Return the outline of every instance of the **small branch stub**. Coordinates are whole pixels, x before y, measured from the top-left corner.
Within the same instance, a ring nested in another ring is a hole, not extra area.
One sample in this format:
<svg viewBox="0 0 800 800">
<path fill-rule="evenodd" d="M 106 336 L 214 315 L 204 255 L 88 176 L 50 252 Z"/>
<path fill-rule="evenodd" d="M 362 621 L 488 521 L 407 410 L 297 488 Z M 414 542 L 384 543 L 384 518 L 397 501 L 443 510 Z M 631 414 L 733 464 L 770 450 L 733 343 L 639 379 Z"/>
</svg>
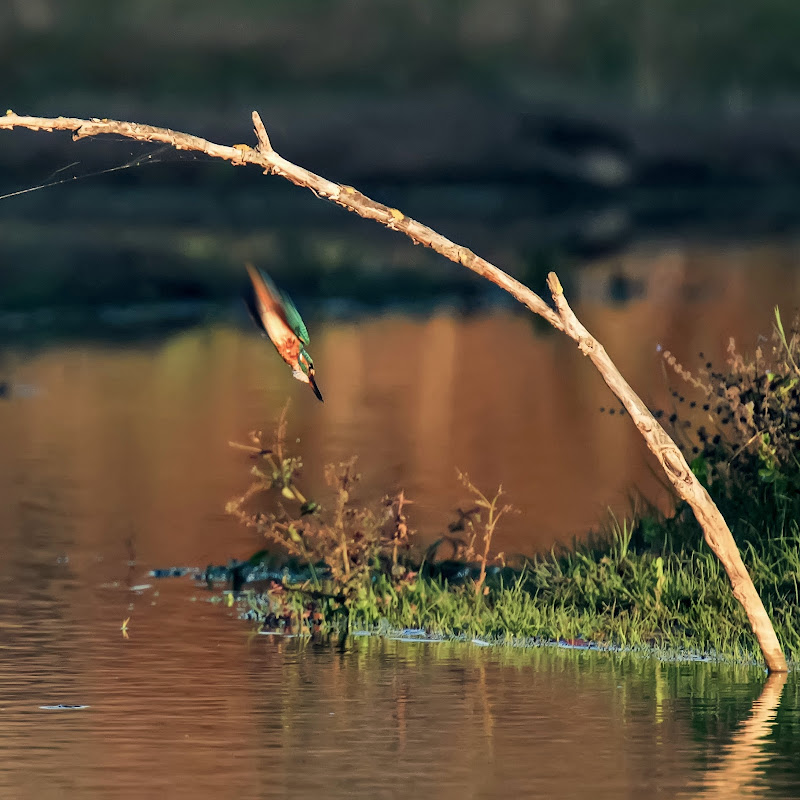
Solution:
<svg viewBox="0 0 800 800">
<path fill-rule="evenodd" d="M 252 118 L 256 135 L 258 142 L 258 150 L 263 154 L 273 153 L 274 151 L 272 146 L 264 124 L 258 112 L 253 110 L 252 114 Z"/>
</svg>

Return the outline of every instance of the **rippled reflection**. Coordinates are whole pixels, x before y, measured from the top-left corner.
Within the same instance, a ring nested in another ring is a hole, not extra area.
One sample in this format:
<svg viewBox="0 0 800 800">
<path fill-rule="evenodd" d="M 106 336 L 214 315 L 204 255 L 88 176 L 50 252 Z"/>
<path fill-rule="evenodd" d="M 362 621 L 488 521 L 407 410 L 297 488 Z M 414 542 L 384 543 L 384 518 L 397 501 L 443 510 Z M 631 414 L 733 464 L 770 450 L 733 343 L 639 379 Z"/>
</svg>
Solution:
<svg viewBox="0 0 800 800">
<path fill-rule="evenodd" d="M 694 797 L 705 799 L 738 797 L 747 798 L 772 797 L 772 791 L 768 783 L 766 774 L 771 756 L 769 743 L 764 740 L 771 733 L 787 678 L 786 674 L 776 673 L 768 676 L 761 694 L 753 704 L 751 715 L 735 733 L 715 766 L 707 774 L 705 780 L 706 788 Z"/>
<path fill-rule="evenodd" d="M 77 620 L 75 606 L 60 626 L 68 628 L 55 660 L 42 657 L 51 649 L 44 636 L 25 629 L 4 637 L 0 657 L 3 725 L 0 729 L 0 794 L 16 797 L 89 797 L 194 796 L 198 792 L 223 792 L 245 797 L 540 796 L 618 798 L 646 793 L 658 796 L 793 797 L 800 786 L 800 772 L 793 754 L 800 743 L 800 731 L 781 754 L 764 735 L 773 723 L 782 684 L 769 682 L 749 713 L 757 670 L 696 664 L 668 665 L 636 658 L 558 650 L 488 650 L 461 643 L 413 643 L 357 638 L 341 645 L 253 635 L 218 606 L 188 601 L 186 587 L 173 586 L 135 601 L 130 640 L 123 640 L 115 623 L 122 603 L 106 590 L 105 611 Z M 90 709 L 58 712 L 38 709 L 42 702 L 86 703 Z M 798 714 L 796 681 L 785 711 Z M 728 740 L 717 757 L 715 739 Z M 715 732 L 698 734 L 708 724 Z"/>
</svg>

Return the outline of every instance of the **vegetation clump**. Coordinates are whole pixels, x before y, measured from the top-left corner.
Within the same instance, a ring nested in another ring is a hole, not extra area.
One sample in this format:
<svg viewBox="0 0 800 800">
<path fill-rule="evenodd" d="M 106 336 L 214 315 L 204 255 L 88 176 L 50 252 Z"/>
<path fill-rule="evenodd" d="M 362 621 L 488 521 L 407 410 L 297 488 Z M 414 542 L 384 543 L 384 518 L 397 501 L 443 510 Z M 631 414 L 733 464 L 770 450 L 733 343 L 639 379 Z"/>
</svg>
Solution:
<svg viewBox="0 0 800 800">
<path fill-rule="evenodd" d="M 493 534 L 502 516 L 514 510 L 501 502 L 502 488 L 490 499 L 471 483 L 467 475 L 459 472 L 459 478 L 472 497 L 473 507 L 460 512 L 446 534 L 424 549 L 417 542 L 406 513 L 411 502 L 402 491 L 371 505 L 360 505 L 353 500 L 360 478 L 355 459 L 325 467 L 325 478 L 331 497 L 325 505 L 307 499 L 297 485 L 303 462 L 286 451 L 286 409 L 268 446 L 261 432 L 251 434 L 252 445 L 233 444 L 256 460 L 251 472 L 255 480 L 242 495 L 229 502 L 226 510 L 247 525 L 255 528 L 291 560 L 280 581 L 273 580 L 256 604 L 260 616 L 274 625 L 329 630 L 374 624 L 388 618 L 423 621 L 416 613 L 425 594 L 417 596 L 422 586 L 469 597 L 475 602 L 488 594 L 487 577 L 500 574 L 503 555 L 490 555 Z M 445 542 L 453 548 L 453 559 L 437 560 L 436 553 Z"/>
<path fill-rule="evenodd" d="M 700 354 L 704 364 L 693 373 L 680 364 L 670 352 L 665 353 L 666 362 L 700 396 L 694 401 L 677 391 L 672 394 L 690 412 L 676 411 L 668 418 L 675 436 L 696 475 L 706 487 L 723 514 L 740 545 L 796 534 L 800 511 L 800 465 L 797 448 L 800 437 L 800 317 L 796 317 L 787 334 L 776 307 L 773 335 L 765 347 L 758 346 L 752 358 L 743 357 L 732 338 L 728 346 L 726 364 L 718 370 Z"/>
<path fill-rule="evenodd" d="M 321 504 L 307 500 L 297 485 L 303 464 L 285 448 L 286 416 L 284 412 L 274 442 L 267 446 L 259 432 L 245 448 L 255 460 L 253 485 L 227 509 L 308 570 L 289 569 L 259 592 L 245 592 L 249 615 L 270 628 L 307 634 L 344 633 L 360 630 L 420 629 L 429 634 L 475 638 L 496 642 L 551 642 L 612 648 L 653 649 L 683 656 L 758 662 L 761 652 L 719 561 L 705 543 L 691 510 L 679 501 L 668 515 L 649 508 L 620 523 L 613 519 L 603 532 L 586 542 L 508 564 L 502 553 L 492 556 L 492 541 L 499 521 L 513 509 L 501 501 L 502 489 L 490 498 L 459 474 L 471 503 L 431 546 L 421 547 L 407 517 L 410 501 L 402 492 L 369 506 L 355 501 L 359 478 L 354 460 L 326 468 L 331 498 Z M 667 362 L 700 395 L 697 401 L 675 394 L 691 411 L 669 419 L 695 472 L 718 503 L 738 541 L 743 558 L 790 662 L 800 660 L 800 466 L 794 450 L 800 434 L 800 335 L 797 323 L 786 333 L 778 313 L 771 347 L 746 360 L 731 341 L 726 367 L 716 371 L 708 361 L 692 374 L 667 352 Z M 446 559 L 439 554 L 447 543 L 453 550 Z"/>
</svg>

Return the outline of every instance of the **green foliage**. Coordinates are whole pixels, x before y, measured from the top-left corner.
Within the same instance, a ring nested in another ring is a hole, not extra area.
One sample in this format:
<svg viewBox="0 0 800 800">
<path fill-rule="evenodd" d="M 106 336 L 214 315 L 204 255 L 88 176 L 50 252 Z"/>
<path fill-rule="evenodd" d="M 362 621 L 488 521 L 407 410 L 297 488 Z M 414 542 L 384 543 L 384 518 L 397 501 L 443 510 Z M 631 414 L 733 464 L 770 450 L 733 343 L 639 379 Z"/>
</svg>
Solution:
<svg viewBox="0 0 800 800">
<path fill-rule="evenodd" d="M 460 636 L 498 643 L 541 642 L 593 643 L 598 646 L 649 650 L 688 657 L 701 656 L 737 661 L 761 661 L 760 651 L 742 609 L 733 596 L 725 572 L 711 551 L 696 549 L 669 554 L 637 553 L 631 549 L 631 527 L 617 527 L 603 550 L 582 548 L 533 560 L 511 580 L 487 578 L 486 593 L 476 594 L 471 585 L 452 585 L 443 579 L 417 574 L 399 584 L 385 572 L 376 573 L 371 582 L 361 584 L 350 601 L 288 591 L 282 585 L 248 599 L 253 616 L 272 627 L 283 618 L 283 628 L 306 633 L 347 633 L 359 630 L 423 629 L 429 635 Z M 771 539 L 766 547 L 748 546 L 743 555 L 790 661 L 800 659 L 800 625 L 797 621 L 800 573 L 800 531 L 788 540 Z"/>
</svg>

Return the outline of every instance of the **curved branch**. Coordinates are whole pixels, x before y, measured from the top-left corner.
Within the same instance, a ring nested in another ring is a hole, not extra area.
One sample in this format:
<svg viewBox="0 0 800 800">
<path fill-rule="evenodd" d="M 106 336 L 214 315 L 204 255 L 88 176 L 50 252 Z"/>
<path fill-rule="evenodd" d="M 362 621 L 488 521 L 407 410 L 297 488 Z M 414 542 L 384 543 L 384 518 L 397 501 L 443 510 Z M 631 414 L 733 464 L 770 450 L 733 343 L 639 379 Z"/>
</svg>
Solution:
<svg viewBox="0 0 800 800">
<path fill-rule="evenodd" d="M 252 117 L 258 141 L 257 149 L 246 145 L 227 146 L 214 143 L 197 136 L 143 124 L 96 118 L 88 120 L 67 117 L 47 118 L 23 116 L 10 112 L 0 118 L 0 129 L 22 128 L 47 131 L 70 131 L 75 139 L 111 134 L 139 141 L 164 143 L 178 150 L 201 152 L 211 157 L 228 161 L 235 165 L 249 164 L 261 167 L 265 173 L 278 175 L 299 186 L 310 189 L 317 196 L 335 203 L 365 218 L 374 220 L 393 230 L 403 233 L 416 243 L 431 248 L 455 263 L 459 263 L 499 286 L 532 311 L 544 318 L 557 329 L 562 330 L 561 320 L 542 299 L 523 284 L 467 248 L 455 243 L 428 227 L 406 216 L 400 211 L 377 202 L 351 187 L 330 181 L 283 158 L 273 149 L 260 115 L 254 111 Z"/>
<path fill-rule="evenodd" d="M 609 387 L 623 404 L 680 497 L 691 506 L 703 530 L 705 539 L 722 563 L 730 579 L 734 595 L 743 605 L 770 672 L 786 672 L 787 664 L 770 619 L 747 571 L 729 528 L 710 496 L 691 471 L 679 449 L 622 376 L 602 346 L 577 319 L 568 304 L 557 276 L 550 272 L 548 283 L 556 308 L 555 312 L 538 295 L 489 262 L 395 209 L 376 202 L 352 187 L 332 182 L 286 160 L 275 152 L 259 114 L 254 111 L 252 117 L 258 145 L 255 149 L 245 145 L 224 146 L 188 134 L 141 124 L 104 119 L 48 118 L 21 116 L 9 111 L 0 121 L 0 129 L 26 128 L 31 130 L 72 131 L 74 140 L 108 133 L 140 141 L 165 143 L 179 150 L 195 151 L 239 165 L 250 164 L 261 167 L 265 173 L 278 175 L 365 218 L 374 220 L 409 237 L 413 242 L 429 247 L 454 262 L 462 265 L 493 282 L 575 341 L 583 353 L 591 359 Z"/>
<path fill-rule="evenodd" d="M 582 353 L 590 358 L 608 386 L 624 406 L 651 451 L 655 455 L 678 495 L 690 505 L 702 529 L 706 542 L 722 563 L 731 583 L 733 594 L 744 608 L 770 672 L 787 672 L 786 661 L 769 616 L 747 570 L 732 534 L 724 518 L 706 490 L 691 470 L 681 451 L 621 374 L 603 347 L 580 322 L 568 304 L 559 281 L 555 273 L 549 273 L 548 282 L 557 311 L 564 325 L 564 332 L 577 343 Z"/>
</svg>

